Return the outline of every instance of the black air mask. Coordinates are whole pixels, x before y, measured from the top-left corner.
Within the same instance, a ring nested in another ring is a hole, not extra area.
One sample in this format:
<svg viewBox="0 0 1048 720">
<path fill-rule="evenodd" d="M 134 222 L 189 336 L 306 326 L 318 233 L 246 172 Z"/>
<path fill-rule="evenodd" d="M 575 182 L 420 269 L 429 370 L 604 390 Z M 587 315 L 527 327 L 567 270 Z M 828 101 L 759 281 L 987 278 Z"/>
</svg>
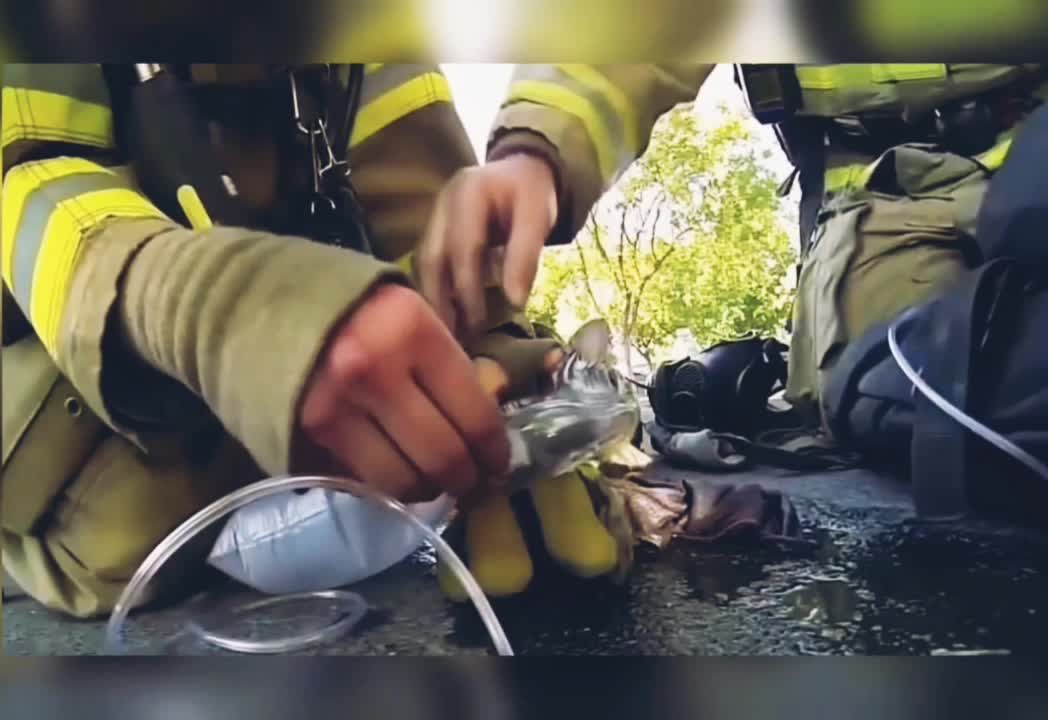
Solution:
<svg viewBox="0 0 1048 720">
<path fill-rule="evenodd" d="M 778 383 L 785 384 L 787 367 L 783 354 L 788 347 L 773 339 L 749 338 L 742 340 L 723 342 L 706 349 L 696 356 L 660 365 L 647 392 L 657 424 L 671 431 L 686 432 L 704 429 L 747 436 L 755 430 L 755 424 L 764 414 L 768 399 Z"/>
</svg>

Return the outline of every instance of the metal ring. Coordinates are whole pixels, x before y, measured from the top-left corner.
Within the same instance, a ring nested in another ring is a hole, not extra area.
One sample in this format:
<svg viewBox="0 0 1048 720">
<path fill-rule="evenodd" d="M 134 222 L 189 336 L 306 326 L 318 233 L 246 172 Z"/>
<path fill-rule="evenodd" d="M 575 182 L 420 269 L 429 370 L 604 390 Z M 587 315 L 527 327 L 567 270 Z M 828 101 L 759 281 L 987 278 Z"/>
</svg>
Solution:
<svg viewBox="0 0 1048 720">
<path fill-rule="evenodd" d="M 326 200 L 332 211 L 337 210 L 337 205 L 333 199 L 325 195 L 315 195 L 310 202 L 310 215 L 316 215 L 318 197 Z"/>
<path fill-rule="evenodd" d="M 73 397 L 67 397 L 63 404 L 65 409 L 69 415 L 75 418 L 80 416 L 83 410 L 83 406 L 77 398 Z"/>
</svg>

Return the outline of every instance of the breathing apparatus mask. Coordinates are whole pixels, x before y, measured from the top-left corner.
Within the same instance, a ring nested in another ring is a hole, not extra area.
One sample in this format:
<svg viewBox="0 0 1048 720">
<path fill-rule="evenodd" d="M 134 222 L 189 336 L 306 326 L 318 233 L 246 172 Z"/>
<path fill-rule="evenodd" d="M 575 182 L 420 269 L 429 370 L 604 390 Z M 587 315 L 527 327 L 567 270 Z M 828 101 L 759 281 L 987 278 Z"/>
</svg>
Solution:
<svg viewBox="0 0 1048 720">
<path fill-rule="evenodd" d="M 787 365 L 784 354 L 788 347 L 774 339 L 749 338 L 716 344 L 695 356 L 663 364 L 657 369 L 646 391 L 658 425 L 675 432 L 686 432 L 704 429 L 747 436 L 755 429 L 755 422 L 763 416 L 770 396 L 779 384 L 785 384 Z"/>
</svg>

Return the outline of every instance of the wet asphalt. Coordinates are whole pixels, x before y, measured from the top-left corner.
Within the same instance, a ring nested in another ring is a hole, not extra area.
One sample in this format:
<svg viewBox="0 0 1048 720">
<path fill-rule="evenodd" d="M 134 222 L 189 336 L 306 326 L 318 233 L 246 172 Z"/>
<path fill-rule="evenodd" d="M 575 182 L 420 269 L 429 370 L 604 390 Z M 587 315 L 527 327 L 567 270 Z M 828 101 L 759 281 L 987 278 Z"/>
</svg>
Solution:
<svg viewBox="0 0 1048 720">
<path fill-rule="evenodd" d="M 1048 537 L 971 521 L 950 527 L 915 524 L 906 487 L 870 472 L 856 470 L 796 477 L 776 471 L 757 470 L 708 480 L 757 483 L 786 492 L 795 503 L 810 547 L 712 547 L 679 541 L 662 551 L 641 547 L 633 575 L 625 585 L 568 578 L 541 555 L 536 556 L 536 581 L 524 596 L 494 603 L 516 655 L 843 655 L 1042 654 L 1048 638 Z M 493 652 L 483 626 L 471 608 L 448 604 L 435 585 L 433 553 L 424 550 L 380 576 L 349 589 L 364 598 L 366 613 L 344 636 L 301 652 L 316 655 L 356 655 L 487 654 Z M 4 601 L 5 653 L 17 655 L 99 654 L 105 652 L 104 623 L 64 620 L 24 598 Z M 126 642 L 130 651 L 154 654 L 221 654 L 229 651 L 216 649 L 186 631 L 187 619 L 210 616 L 185 604 L 140 613 L 127 625 Z M 344 606 L 313 600 L 290 609 L 260 611 L 225 629 L 262 638 L 317 627 L 342 617 Z M 220 602 L 241 602 L 245 596 L 232 591 L 219 593 Z M 657 464 L 649 471 L 666 475 L 680 472 Z"/>
</svg>

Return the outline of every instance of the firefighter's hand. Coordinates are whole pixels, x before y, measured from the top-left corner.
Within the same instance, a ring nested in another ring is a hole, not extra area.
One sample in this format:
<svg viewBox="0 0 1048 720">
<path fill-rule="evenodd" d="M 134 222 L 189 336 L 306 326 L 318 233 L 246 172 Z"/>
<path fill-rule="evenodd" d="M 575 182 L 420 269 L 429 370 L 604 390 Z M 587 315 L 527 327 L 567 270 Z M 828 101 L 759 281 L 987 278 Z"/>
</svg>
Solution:
<svg viewBox="0 0 1048 720">
<path fill-rule="evenodd" d="M 543 160 L 529 155 L 517 154 L 484 165 L 459 171 L 441 192 L 417 256 L 421 291 L 445 323 L 458 337 L 465 337 L 483 328 L 486 320 L 485 288 L 500 284 L 511 303 L 521 309 L 526 303 L 536 275 L 542 249 L 555 223 L 557 211 L 556 187 L 552 168 Z M 501 277 L 493 277 L 492 251 L 496 248 L 503 250 Z"/>
<path fill-rule="evenodd" d="M 477 491 L 479 485 L 505 476 L 509 453 L 504 421 L 491 394 L 484 389 L 468 356 L 420 295 L 396 284 L 379 285 L 335 331 L 305 389 L 298 417 L 302 451 L 296 459 L 296 466 L 309 471 L 346 474 L 406 503 L 433 499 L 443 491 L 459 497 Z"/>
<path fill-rule="evenodd" d="M 551 557 L 572 574 L 587 578 L 608 575 L 619 565 L 619 548 L 617 542 L 598 518 L 584 478 L 576 472 L 565 476 L 546 478 L 525 491 L 533 504 L 541 526 L 541 540 Z M 464 556 L 464 560 L 486 594 L 495 598 L 514 595 L 524 591 L 532 580 L 533 565 L 526 539 L 507 495 L 495 492 L 487 495 L 464 510 L 450 530 L 451 541 Z M 481 384 L 493 395 L 504 396 L 509 384 L 508 376 L 497 363 L 485 357 L 474 361 Z M 438 578 L 443 591 L 451 600 L 462 601 L 467 597 L 454 575 L 441 563 L 438 567 Z M 547 356 L 546 371 L 554 369 L 561 355 L 553 353 Z"/>
</svg>

